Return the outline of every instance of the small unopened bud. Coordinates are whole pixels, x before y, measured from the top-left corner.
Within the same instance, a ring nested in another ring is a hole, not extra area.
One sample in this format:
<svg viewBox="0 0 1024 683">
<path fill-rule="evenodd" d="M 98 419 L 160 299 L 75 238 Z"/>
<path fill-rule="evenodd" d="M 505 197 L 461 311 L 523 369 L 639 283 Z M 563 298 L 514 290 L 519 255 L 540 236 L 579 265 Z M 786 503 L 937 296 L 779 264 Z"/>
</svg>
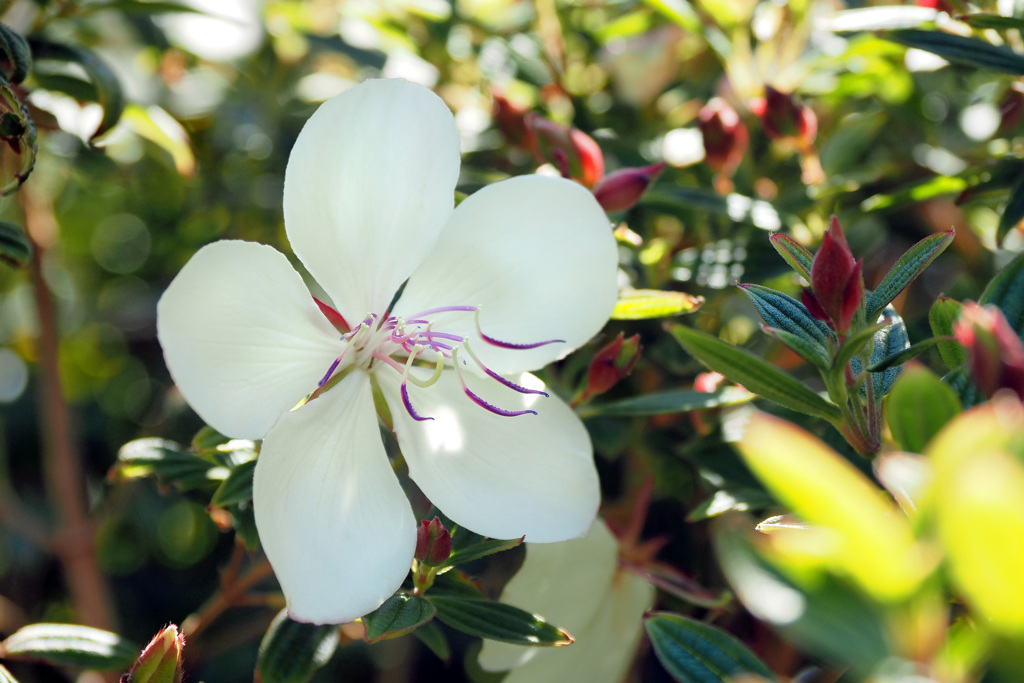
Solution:
<svg viewBox="0 0 1024 683">
<path fill-rule="evenodd" d="M 958 321 L 954 324 L 954 334 L 962 346 L 967 350 L 972 377 L 977 385 L 986 395 L 991 396 L 1001 389 L 1011 390 L 1024 400 L 1024 344 L 1008 322 L 1001 310 L 994 306 L 981 306 L 972 302 L 968 302 L 963 305 Z"/>
<path fill-rule="evenodd" d="M 608 212 L 626 210 L 635 206 L 643 194 L 654 182 L 665 167 L 666 163 L 663 162 L 640 168 L 626 168 L 618 170 L 606 176 L 599 181 L 594 188 L 593 193 L 599 204 Z"/>
<path fill-rule="evenodd" d="M 779 139 L 786 138 L 795 140 L 801 148 L 810 147 L 816 137 L 817 129 L 817 119 L 812 109 L 799 103 L 792 94 L 783 93 L 769 86 L 765 86 L 765 99 L 754 102 L 751 108 L 761 118 L 763 132 L 771 139 Z"/>
<path fill-rule="evenodd" d="M 864 288 L 860 262 L 855 260 L 837 219 L 832 216 L 830 229 L 826 232 L 821 245 L 812 262 L 810 291 L 805 290 L 803 298 L 808 310 L 814 317 L 824 320 L 841 336 L 847 333 L 864 297 Z"/>
<path fill-rule="evenodd" d="M 418 562 L 428 565 L 438 565 L 447 560 L 451 553 L 452 542 L 450 533 L 436 515 L 431 521 L 423 520 L 418 530 L 415 557 Z"/>
<path fill-rule="evenodd" d="M 172 624 L 159 631 L 144 649 L 128 673 L 121 677 L 122 683 L 181 683 L 183 672 L 181 655 L 184 645 L 184 637 L 178 630 L 176 626 Z"/>
<path fill-rule="evenodd" d="M 604 162 L 602 150 L 592 138 L 576 128 L 559 124 L 536 114 L 528 114 L 525 119 L 528 136 L 535 157 L 539 163 L 552 162 L 560 169 L 562 175 L 580 183 L 589 188 L 593 188 L 604 175 Z"/>
<path fill-rule="evenodd" d="M 492 93 L 493 103 L 492 116 L 497 127 L 511 145 L 527 146 L 527 129 L 526 118 L 528 114 L 528 109 L 519 107 L 503 96 L 497 93 Z"/>
<path fill-rule="evenodd" d="M 731 177 L 741 162 L 749 144 L 749 132 L 736 111 L 723 98 L 713 98 L 700 111 L 698 119 L 699 128 L 702 134 L 705 152 L 705 163 L 715 172 Z"/>
<path fill-rule="evenodd" d="M 1016 129 L 1024 113 L 1024 93 L 1015 84 L 1007 91 L 999 105 L 1000 113 L 1001 117 L 998 129 L 998 134 L 1006 134 L 1011 132 Z"/>
<path fill-rule="evenodd" d="M 625 377 L 629 375 L 639 358 L 642 350 L 638 334 L 626 339 L 621 331 L 613 341 L 598 350 L 589 365 L 585 386 L 573 402 L 574 405 L 579 405 L 609 390 Z"/>
</svg>

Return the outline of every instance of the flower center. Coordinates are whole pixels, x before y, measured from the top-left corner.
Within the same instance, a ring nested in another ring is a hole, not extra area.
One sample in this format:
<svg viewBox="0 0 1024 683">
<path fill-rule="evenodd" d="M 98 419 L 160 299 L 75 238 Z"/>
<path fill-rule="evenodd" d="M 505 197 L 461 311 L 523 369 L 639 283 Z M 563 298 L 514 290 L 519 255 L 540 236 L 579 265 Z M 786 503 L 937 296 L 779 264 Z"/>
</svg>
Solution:
<svg viewBox="0 0 1024 683">
<path fill-rule="evenodd" d="M 320 388 L 324 387 L 340 367 L 355 367 L 368 371 L 377 364 L 386 366 L 401 376 L 401 394 L 405 410 L 417 421 L 433 420 L 432 417 L 420 415 L 409 400 L 408 382 L 421 387 L 430 387 L 441 379 L 445 366 L 449 364 L 454 368 L 465 395 L 479 406 L 492 413 L 506 417 L 515 417 L 526 414 L 536 414 L 535 410 L 508 410 L 495 406 L 467 387 L 461 368 L 472 362 L 486 375 L 503 386 L 519 393 L 549 396 L 545 391 L 526 388 L 502 376 L 485 365 L 470 346 L 470 340 L 465 336 L 437 330 L 429 317 L 452 312 L 474 313 L 477 335 L 483 343 L 505 349 L 524 351 L 555 343 L 564 343 L 564 340 L 550 340 L 526 344 L 517 344 L 502 341 L 483 333 L 479 320 L 479 306 L 448 306 L 430 309 L 405 317 L 370 314 L 341 337 L 347 344 L 341 355 L 334 361 L 318 384 Z M 432 363 L 435 369 L 428 379 L 418 378 L 410 371 L 419 364 Z"/>
</svg>

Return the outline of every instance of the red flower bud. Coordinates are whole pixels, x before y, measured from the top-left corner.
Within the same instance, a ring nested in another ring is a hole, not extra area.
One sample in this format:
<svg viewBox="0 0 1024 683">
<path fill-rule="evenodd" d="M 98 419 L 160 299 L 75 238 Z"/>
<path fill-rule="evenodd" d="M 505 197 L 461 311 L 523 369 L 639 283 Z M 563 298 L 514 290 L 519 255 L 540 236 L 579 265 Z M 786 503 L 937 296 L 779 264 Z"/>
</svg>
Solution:
<svg viewBox="0 0 1024 683">
<path fill-rule="evenodd" d="M 423 520 L 417 532 L 417 540 L 415 552 L 415 560 L 428 565 L 438 565 L 445 561 L 451 555 L 452 542 L 450 533 L 436 515 L 431 521 Z"/>
<path fill-rule="evenodd" d="M 954 14 L 954 10 L 950 3 L 945 0 L 916 0 L 916 6 L 935 9 L 939 11 L 945 12 L 951 15 Z"/>
<path fill-rule="evenodd" d="M 797 102 L 793 95 L 780 92 L 769 86 L 765 86 L 765 99 L 751 103 L 751 108 L 761 119 L 763 132 L 771 139 L 792 138 L 802 147 L 809 147 L 814 141 L 817 131 L 817 119 L 812 109 Z"/>
<path fill-rule="evenodd" d="M 826 320 L 839 335 L 846 335 L 864 296 L 864 289 L 860 261 L 855 261 L 837 218 L 832 217 L 830 229 L 826 233 L 822 243 L 812 262 L 811 275 L 811 295 L 804 295 L 804 303 L 815 317 Z"/>
<path fill-rule="evenodd" d="M 497 93 L 492 93 L 493 103 L 492 115 L 496 125 L 509 143 L 516 146 L 527 145 L 527 138 L 528 134 L 526 120 L 528 109 L 518 107 L 503 96 Z"/>
<path fill-rule="evenodd" d="M 528 139 L 538 163 L 553 162 L 560 170 L 563 175 L 591 188 L 604 176 L 604 159 L 600 148 L 592 138 L 578 129 L 556 123 L 536 114 L 528 114 L 525 119 Z"/>
<path fill-rule="evenodd" d="M 703 137 L 705 152 L 705 162 L 714 172 L 732 176 L 747 150 L 749 143 L 749 132 L 737 113 L 724 99 L 715 97 L 711 100 L 699 111 L 698 124 Z"/>
<path fill-rule="evenodd" d="M 618 170 L 602 178 L 595 186 L 593 192 L 600 205 L 607 211 L 622 211 L 634 207 L 643 194 L 656 179 L 665 167 L 666 163 L 662 162 L 650 166 L 639 168 L 626 168 Z"/>
<path fill-rule="evenodd" d="M 177 627 L 172 624 L 159 631 L 144 649 L 128 673 L 123 675 L 121 679 L 124 683 L 181 683 L 183 672 L 181 655 L 184 644 L 184 635 L 178 632 Z"/>
<path fill-rule="evenodd" d="M 1015 87 L 1011 87 L 1007 92 L 1000 104 L 1001 121 L 998 130 L 999 133 L 1004 134 L 1011 132 L 1017 127 L 1024 113 L 1024 93 Z"/>
<path fill-rule="evenodd" d="M 600 349 L 592 359 L 588 369 L 586 385 L 573 404 L 579 405 L 598 395 L 606 392 L 616 385 L 620 380 L 629 375 L 639 358 L 642 350 L 638 334 L 627 339 L 621 331 L 614 340 Z"/>
<path fill-rule="evenodd" d="M 967 351 L 972 376 L 976 384 L 986 395 L 991 396 L 1000 389 L 1008 389 L 1024 400 L 1024 344 L 1008 322 L 1001 310 L 994 306 L 981 306 L 972 302 L 966 302 L 954 327 L 955 337 Z"/>
</svg>

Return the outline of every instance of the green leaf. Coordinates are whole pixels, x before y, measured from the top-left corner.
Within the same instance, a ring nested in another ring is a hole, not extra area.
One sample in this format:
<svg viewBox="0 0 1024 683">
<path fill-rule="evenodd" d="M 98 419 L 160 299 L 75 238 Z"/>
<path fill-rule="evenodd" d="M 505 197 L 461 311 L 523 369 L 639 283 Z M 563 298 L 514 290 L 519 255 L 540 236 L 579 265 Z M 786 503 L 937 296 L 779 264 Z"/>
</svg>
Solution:
<svg viewBox="0 0 1024 683">
<path fill-rule="evenodd" d="M 961 411 L 961 403 L 955 391 L 924 366 L 915 366 L 907 369 L 901 378 L 895 383 L 886 403 L 886 419 L 894 439 L 902 450 L 914 453 L 922 453 L 925 446 L 942 427 Z"/>
<path fill-rule="evenodd" d="M 664 612 L 655 612 L 645 616 L 644 625 L 659 660 L 673 678 L 681 683 L 726 683 L 734 677 L 744 673 L 756 674 L 770 681 L 778 680 L 771 670 L 744 645 L 730 634 L 715 627 L 681 615 Z"/>
<path fill-rule="evenodd" d="M 954 335 L 953 326 L 959 316 L 962 304 L 956 300 L 946 297 L 939 297 L 933 304 L 929 312 L 929 323 L 934 337 L 949 337 Z M 941 357 L 948 369 L 953 370 L 967 362 L 967 357 L 961 345 L 956 342 L 940 342 L 937 347 Z"/>
<path fill-rule="evenodd" d="M 868 371 L 874 373 L 883 372 L 895 366 L 901 365 L 914 358 L 933 346 L 937 346 L 943 343 L 955 342 L 955 338 L 947 337 L 936 337 L 923 340 L 910 346 L 898 353 L 881 359 L 868 366 Z"/>
<path fill-rule="evenodd" d="M 29 42 L 32 52 L 38 62 L 52 61 L 76 64 L 83 69 L 96 90 L 96 99 L 103 109 L 103 116 L 97 130 L 91 135 L 90 140 L 94 140 L 109 130 L 118 122 L 125 105 L 123 93 L 119 82 L 111 69 L 91 52 L 79 46 L 71 46 L 53 42 L 34 36 Z"/>
<path fill-rule="evenodd" d="M 1024 173 L 1021 173 L 1015 180 L 1009 191 L 1009 198 L 1004 208 L 998 224 L 996 237 L 997 243 L 1001 244 L 1006 235 L 1024 219 Z"/>
<path fill-rule="evenodd" d="M 171 13 L 192 13 L 203 14 L 203 11 L 191 6 L 175 2 L 138 0 L 115 0 L 109 2 L 86 5 L 80 8 L 78 14 L 83 15 L 108 10 L 113 10 L 130 14 L 142 14 L 149 15 Z"/>
<path fill-rule="evenodd" d="M 988 13 L 977 13 L 973 14 L 959 15 L 956 18 L 960 21 L 965 22 L 973 28 L 982 29 L 1011 30 L 1011 29 L 1024 30 L 1024 19 L 1017 17 L 1011 17 Z"/>
<path fill-rule="evenodd" d="M 186 451 L 177 443 L 153 437 L 132 440 L 119 450 L 117 463 L 114 470 L 117 476 L 130 479 L 156 475 L 167 483 L 185 490 L 208 484 L 215 479 L 218 469 L 209 462 Z"/>
<path fill-rule="evenodd" d="M 14 266 L 25 266 L 31 258 L 33 250 L 32 246 L 24 232 L 18 225 L 4 221 L 0 221 L 0 259 Z"/>
<path fill-rule="evenodd" d="M 670 414 L 723 407 L 749 402 L 756 395 L 740 387 L 729 386 L 710 392 L 704 392 L 684 389 L 650 393 L 601 404 L 589 404 L 580 408 L 578 414 L 584 418 L 596 416 L 644 416 Z"/>
<path fill-rule="evenodd" d="M 696 522 L 716 517 L 729 512 L 740 511 L 747 511 L 753 509 L 761 509 L 770 505 L 775 501 L 763 490 L 750 488 L 720 489 L 706 500 L 693 509 L 686 517 L 686 522 Z"/>
<path fill-rule="evenodd" d="M 656 207 L 694 209 L 724 215 L 734 222 L 750 224 L 762 229 L 774 231 L 797 222 L 792 219 L 783 220 L 776 208 L 766 201 L 752 198 L 733 193 L 723 197 L 718 193 L 693 187 L 677 187 L 670 190 L 659 188 L 648 191 L 641 200 L 641 204 Z"/>
<path fill-rule="evenodd" d="M 732 346 L 708 334 L 678 324 L 670 327 L 670 332 L 689 354 L 711 369 L 722 374 L 732 381 L 760 396 L 791 409 L 810 415 L 820 417 L 835 423 L 842 418 L 838 408 L 802 384 L 798 380 L 750 352 Z"/>
<path fill-rule="evenodd" d="M 191 443 L 191 448 L 195 451 L 200 453 L 217 451 L 219 447 L 231 440 L 230 438 L 218 432 L 210 426 L 203 426 L 194 436 Z"/>
<path fill-rule="evenodd" d="M 668 317 L 697 311 L 704 302 L 704 297 L 694 296 L 682 292 L 647 290 L 629 290 L 622 293 L 612 313 L 611 318 L 617 320 L 636 320 Z"/>
<path fill-rule="evenodd" d="M 950 61 L 1001 73 L 1016 75 L 1024 75 L 1024 56 L 1004 47 L 1000 47 L 976 38 L 962 36 L 935 30 L 907 29 L 881 33 L 880 37 L 911 47 L 930 52 Z"/>
<path fill-rule="evenodd" d="M 815 319 L 801 302 L 780 292 L 758 285 L 744 284 L 739 287 L 751 300 L 767 325 L 784 330 L 792 334 L 802 337 L 816 347 L 819 354 L 829 359 L 829 349 L 834 340 L 832 333 L 824 323 Z"/>
<path fill-rule="evenodd" d="M 7 668 L 0 664 L 0 683 L 19 683 L 17 679 L 11 674 Z"/>
<path fill-rule="evenodd" d="M 899 355 L 910 347 L 906 326 L 901 317 L 891 305 L 886 307 L 879 319 L 880 321 L 888 320 L 889 324 L 881 328 L 874 336 L 872 353 L 869 359 L 869 366 L 879 364 L 884 360 L 891 360 L 895 363 Z M 886 395 L 903 370 L 901 365 L 895 364 L 883 371 L 873 372 L 871 376 L 874 386 L 875 399 L 879 400 Z M 858 356 L 850 360 L 851 368 L 856 376 L 864 369 Z M 867 387 L 862 384 L 861 389 L 862 394 L 866 395 Z"/>
<path fill-rule="evenodd" d="M 423 624 L 412 633 L 429 648 L 438 658 L 447 663 L 451 658 L 451 649 L 445 636 L 440 627 L 434 621 L 430 621 Z"/>
<path fill-rule="evenodd" d="M 9 83 L 17 84 L 23 81 L 31 68 L 32 58 L 28 44 L 22 36 L 5 24 L 0 23 L 0 49 L 6 62 L 3 66 L 3 76 Z"/>
<path fill-rule="evenodd" d="M 0 78 L 0 135 L 9 149 L 3 172 L 4 176 L 0 196 L 8 195 L 18 190 L 34 169 L 37 153 L 37 133 L 35 124 L 14 88 Z"/>
<path fill-rule="evenodd" d="M 837 32 L 874 31 L 916 27 L 934 20 L 938 12 L 931 8 L 912 6 L 880 6 L 851 9 L 837 12 L 832 16 L 827 18 L 820 24 L 824 29 Z"/>
<path fill-rule="evenodd" d="M 563 646 L 573 642 L 573 638 L 566 632 L 548 623 L 539 617 L 507 604 L 481 599 L 432 594 L 427 597 L 437 610 L 438 619 L 455 629 L 475 636 L 523 645 L 540 646 Z"/>
<path fill-rule="evenodd" d="M 260 645 L 256 667 L 258 679 L 267 683 L 304 683 L 331 658 L 339 642 L 339 628 L 335 625 L 316 625 L 297 622 L 288 618 L 286 610 L 282 610 L 272 622 Z"/>
<path fill-rule="evenodd" d="M 957 394 L 964 408 L 971 408 L 985 401 L 985 396 L 980 390 L 974 382 L 970 374 L 968 366 L 965 365 L 953 370 L 943 377 L 942 381 L 950 386 Z"/>
<path fill-rule="evenodd" d="M 508 550 L 521 545 L 525 537 L 507 540 L 501 539 L 492 539 L 473 544 L 465 548 L 452 552 L 448 559 L 441 563 L 438 569 L 467 563 L 489 555 Z"/>
<path fill-rule="evenodd" d="M 837 373 L 842 373 L 850 362 L 860 353 L 862 349 L 868 342 L 873 340 L 876 333 L 883 329 L 889 323 L 884 323 L 865 328 L 847 338 L 839 349 L 832 366 L 833 371 Z"/>
<path fill-rule="evenodd" d="M 256 464 L 255 459 L 240 464 L 233 468 L 212 496 L 211 503 L 218 506 L 224 506 L 236 503 L 252 501 L 253 475 Z"/>
<path fill-rule="evenodd" d="M 260 545 L 258 533 L 255 522 L 254 511 L 251 505 L 234 505 L 229 507 L 229 512 L 231 516 L 232 525 L 238 538 L 240 538 L 247 551 L 254 552 Z"/>
<path fill-rule="evenodd" d="M 918 242 L 904 253 L 871 293 L 867 301 L 866 318 L 872 321 L 907 286 L 922 273 L 925 268 L 952 242 L 955 233 L 953 229 L 931 235 Z"/>
<path fill-rule="evenodd" d="M 908 205 L 915 204 L 944 195 L 962 193 L 968 186 L 968 181 L 962 178 L 947 176 L 939 176 L 923 181 L 914 183 L 908 187 L 886 194 L 874 195 L 864 200 L 859 207 L 864 212 L 894 208 L 898 208 Z"/>
<path fill-rule="evenodd" d="M 822 371 L 827 371 L 831 364 L 831 359 L 821 347 L 803 337 L 779 328 L 762 325 L 762 331 L 766 334 L 777 339 L 796 353 Z"/>
<path fill-rule="evenodd" d="M 790 236 L 780 233 L 771 235 L 770 241 L 772 245 L 780 255 L 793 269 L 799 275 L 809 282 L 814 255 L 805 247 Z"/>
<path fill-rule="evenodd" d="M 366 631 L 366 640 L 371 643 L 404 635 L 433 619 L 436 614 L 436 609 L 429 601 L 420 596 L 404 593 L 396 593 L 373 612 L 362 618 Z"/>
<path fill-rule="evenodd" d="M 138 646 L 116 634 L 95 628 L 71 624 L 39 623 L 21 628 L 0 644 L 0 657 L 5 658 L 47 662 L 55 666 L 68 666 L 106 670 L 128 669 L 140 652 Z"/>
<path fill-rule="evenodd" d="M 998 273 L 991 280 L 980 297 L 978 303 L 982 305 L 993 304 L 1000 308 L 1013 328 L 1019 336 L 1024 336 L 1024 252 L 1018 255 Z"/>
<path fill-rule="evenodd" d="M 90 82 L 74 76 L 58 73 L 41 72 L 34 74 L 35 81 L 41 88 L 45 90 L 63 93 L 80 102 L 95 102 L 99 99 L 96 87 Z"/>
</svg>

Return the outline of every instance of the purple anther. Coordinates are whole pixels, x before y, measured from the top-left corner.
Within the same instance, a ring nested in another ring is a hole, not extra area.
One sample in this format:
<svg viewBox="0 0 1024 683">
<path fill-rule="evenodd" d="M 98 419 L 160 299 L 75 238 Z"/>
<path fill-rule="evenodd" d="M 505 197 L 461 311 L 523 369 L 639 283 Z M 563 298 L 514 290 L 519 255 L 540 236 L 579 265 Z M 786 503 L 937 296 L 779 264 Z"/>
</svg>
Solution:
<svg viewBox="0 0 1024 683">
<path fill-rule="evenodd" d="M 401 394 L 404 405 L 407 411 L 412 418 L 418 421 L 425 421 L 432 420 L 435 418 L 420 416 L 415 410 L 412 405 L 408 394 L 407 383 L 403 382 L 401 385 Z"/>
<path fill-rule="evenodd" d="M 318 382 L 318 386 L 322 388 L 328 381 L 332 375 L 339 365 L 344 355 L 344 354 L 335 359 L 322 379 Z"/>
<path fill-rule="evenodd" d="M 488 411 L 504 417 L 515 417 L 527 414 L 532 414 L 536 416 L 537 412 L 532 410 L 510 411 L 499 408 L 491 404 L 476 394 L 463 383 L 463 388 L 466 395 L 478 405 Z"/>
<path fill-rule="evenodd" d="M 549 397 L 548 393 L 543 391 L 530 389 L 519 385 L 503 377 L 497 373 L 486 367 L 481 366 L 487 375 L 494 379 L 503 385 L 520 393 L 527 394 L 534 394 L 541 395 L 545 397 Z"/>
<path fill-rule="evenodd" d="M 487 335 L 483 331 L 478 329 L 478 332 L 482 340 L 489 344 L 502 348 L 517 350 L 528 350 L 555 343 L 565 343 L 565 341 L 560 339 L 524 344 L 520 344 L 501 341 Z"/>
</svg>

